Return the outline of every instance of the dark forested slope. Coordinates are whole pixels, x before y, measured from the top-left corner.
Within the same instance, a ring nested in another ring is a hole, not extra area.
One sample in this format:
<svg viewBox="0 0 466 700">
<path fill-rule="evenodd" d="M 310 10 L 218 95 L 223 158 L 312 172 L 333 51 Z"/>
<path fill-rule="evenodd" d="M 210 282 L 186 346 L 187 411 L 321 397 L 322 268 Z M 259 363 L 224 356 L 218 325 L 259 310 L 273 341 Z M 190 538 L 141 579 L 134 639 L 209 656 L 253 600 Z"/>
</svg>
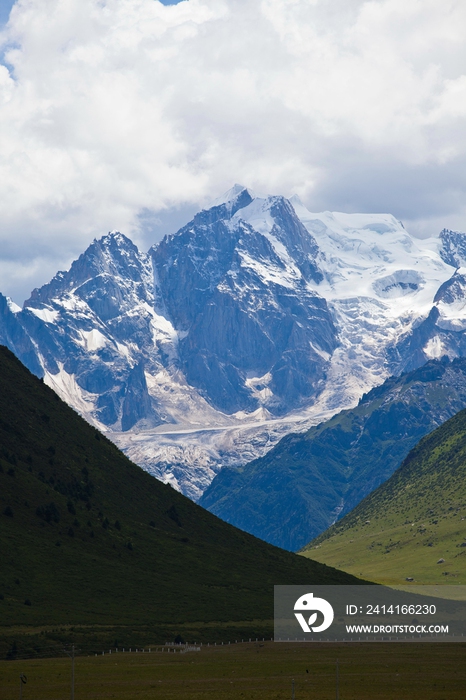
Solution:
<svg viewBox="0 0 466 700">
<path fill-rule="evenodd" d="M 270 620 L 273 616 L 273 584 L 354 582 L 352 577 L 269 545 L 225 523 L 135 466 L 107 439 L 87 423 L 32 374 L 5 347 L 0 347 L 0 614 L 2 625 L 101 624 L 121 625 L 223 621 Z"/>
</svg>

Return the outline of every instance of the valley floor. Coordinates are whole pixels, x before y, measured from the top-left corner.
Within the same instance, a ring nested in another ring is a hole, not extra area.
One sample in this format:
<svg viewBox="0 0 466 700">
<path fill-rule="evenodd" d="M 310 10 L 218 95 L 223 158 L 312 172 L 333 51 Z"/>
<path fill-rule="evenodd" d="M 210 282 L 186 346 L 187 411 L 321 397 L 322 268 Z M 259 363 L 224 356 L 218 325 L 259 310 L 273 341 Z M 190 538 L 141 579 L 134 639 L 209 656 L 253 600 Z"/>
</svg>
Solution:
<svg viewBox="0 0 466 700">
<path fill-rule="evenodd" d="M 336 663 L 339 668 L 339 697 L 344 700 L 463 700 L 466 683 L 466 668 L 464 664 L 466 644 L 416 644 L 406 643 L 378 644 L 282 644 L 270 642 L 253 642 L 229 646 L 204 648 L 200 652 L 176 653 L 117 653 L 77 658 L 75 664 L 75 699 L 80 700 L 115 698 L 119 700 L 156 699 L 165 700 L 231 700 L 240 698 L 255 700 L 287 700 L 292 697 L 292 684 L 294 680 L 295 700 L 327 700 L 336 696 Z M 69 658 L 7 661 L 0 661 L 0 697 L 5 698 L 19 697 L 20 672 L 26 674 L 28 681 L 23 687 L 23 699 L 59 700 L 70 695 L 71 662 Z"/>
</svg>

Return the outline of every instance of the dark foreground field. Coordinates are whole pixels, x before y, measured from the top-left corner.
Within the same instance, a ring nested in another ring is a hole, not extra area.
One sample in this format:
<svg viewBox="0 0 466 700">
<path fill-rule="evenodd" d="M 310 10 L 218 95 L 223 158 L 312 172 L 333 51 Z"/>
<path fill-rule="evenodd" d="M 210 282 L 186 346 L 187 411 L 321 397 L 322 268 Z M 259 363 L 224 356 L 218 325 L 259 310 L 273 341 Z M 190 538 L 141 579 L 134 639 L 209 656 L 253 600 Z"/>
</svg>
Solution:
<svg viewBox="0 0 466 700">
<path fill-rule="evenodd" d="M 216 647 L 203 647 L 200 652 L 174 653 L 115 653 L 89 657 L 78 657 L 75 662 L 75 700 L 85 700 L 113 698 L 120 700 L 150 699 L 179 700 L 287 700 L 292 698 L 292 680 L 296 700 L 333 700 L 336 696 L 336 662 L 339 662 L 339 700 L 463 700 L 466 695 L 466 644 L 345 644 L 285 644 L 260 642 Z M 70 679 L 71 663 L 68 658 L 0 661 L 0 697 L 4 700 L 19 698 L 20 673 L 27 674 L 28 682 L 23 687 L 23 700 L 62 700 L 70 696 Z"/>
</svg>

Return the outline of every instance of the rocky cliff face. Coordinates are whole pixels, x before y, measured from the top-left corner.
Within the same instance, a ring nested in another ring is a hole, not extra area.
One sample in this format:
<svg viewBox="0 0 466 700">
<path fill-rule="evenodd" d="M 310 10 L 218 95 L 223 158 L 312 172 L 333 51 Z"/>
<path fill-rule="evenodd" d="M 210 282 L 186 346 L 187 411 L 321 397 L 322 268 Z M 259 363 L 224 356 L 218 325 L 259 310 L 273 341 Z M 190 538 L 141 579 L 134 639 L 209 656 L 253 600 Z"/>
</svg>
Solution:
<svg viewBox="0 0 466 700">
<path fill-rule="evenodd" d="M 130 240 L 121 234 L 113 232 L 92 244 L 67 272 L 59 272 L 50 283 L 33 292 L 16 318 L 35 345 L 37 357 L 47 382 L 51 384 L 89 419 L 102 427 L 118 427 L 126 431 L 144 419 L 151 426 L 163 421 L 149 395 L 144 373 L 144 365 L 156 366 L 160 362 L 158 349 L 153 340 L 155 319 L 152 273 L 149 257 L 141 254 Z"/>
<path fill-rule="evenodd" d="M 226 196 L 144 254 L 123 234 L 114 231 L 93 242 L 67 272 L 59 272 L 50 283 L 33 292 L 22 309 L 0 296 L 0 338 L 22 361 L 92 423 L 106 431 L 137 463 L 196 499 L 223 465 L 238 465 L 265 452 L 300 420 L 300 429 L 357 402 L 361 394 L 391 375 L 419 366 L 433 357 L 465 355 L 466 314 L 462 307 L 464 276 L 460 268 L 466 251 L 465 235 L 444 230 L 439 238 L 416 242 L 391 215 L 312 214 L 295 198 L 255 197 L 248 189 L 236 186 Z"/>
<path fill-rule="evenodd" d="M 253 411 L 264 405 L 272 414 L 281 415 L 315 397 L 323 387 L 326 365 L 337 344 L 337 333 L 326 301 L 307 285 L 311 281 L 318 282 L 322 277 L 316 266 L 317 244 L 298 220 L 291 205 L 282 198 L 271 198 L 269 209 L 273 224 L 269 235 L 255 229 L 235 214 L 239 209 L 224 205 L 200 214 L 176 235 L 165 240 L 151 251 L 158 288 L 158 296 L 174 326 L 184 334 L 179 344 L 179 359 L 188 383 L 197 388 L 217 409 L 230 414 L 239 411 Z M 278 241 L 284 250 L 277 249 Z"/>
</svg>

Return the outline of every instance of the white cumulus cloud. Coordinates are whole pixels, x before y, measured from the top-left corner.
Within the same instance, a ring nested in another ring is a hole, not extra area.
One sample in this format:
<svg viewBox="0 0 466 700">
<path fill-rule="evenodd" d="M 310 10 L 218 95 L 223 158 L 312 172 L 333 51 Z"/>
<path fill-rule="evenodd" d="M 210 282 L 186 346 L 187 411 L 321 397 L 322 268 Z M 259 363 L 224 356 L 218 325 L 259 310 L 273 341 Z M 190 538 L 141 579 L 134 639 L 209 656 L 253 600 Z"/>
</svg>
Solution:
<svg viewBox="0 0 466 700">
<path fill-rule="evenodd" d="M 452 0 L 189 0 L 168 7 L 155 0 L 17 0 L 0 37 L 4 54 L 0 77 L 0 292 L 24 297 L 31 288 L 48 280 L 58 268 L 66 266 L 93 238 L 117 227 L 147 248 L 167 227 L 181 225 L 192 211 L 238 181 L 259 191 L 290 195 L 295 192 L 314 210 L 388 211 L 405 220 L 413 231 L 425 236 L 446 225 L 464 229 L 466 175 L 466 46 L 464 39 L 466 4 Z"/>
</svg>

